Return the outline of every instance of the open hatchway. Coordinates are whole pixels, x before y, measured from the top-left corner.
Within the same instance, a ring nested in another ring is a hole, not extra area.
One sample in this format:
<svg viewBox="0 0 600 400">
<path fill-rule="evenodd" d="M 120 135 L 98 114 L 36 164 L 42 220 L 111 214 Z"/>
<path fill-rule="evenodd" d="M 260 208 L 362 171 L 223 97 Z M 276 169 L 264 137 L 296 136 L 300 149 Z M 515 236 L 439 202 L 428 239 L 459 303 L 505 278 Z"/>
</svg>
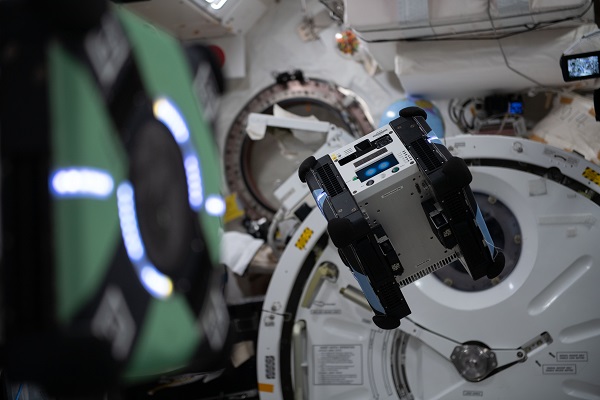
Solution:
<svg viewBox="0 0 600 400">
<path fill-rule="evenodd" d="M 310 143 L 299 140 L 288 129 L 269 129 L 261 140 L 253 140 L 248 137 L 246 127 L 250 113 L 273 114 L 274 108 L 278 107 L 299 117 L 314 117 L 318 120 L 336 125 L 355 137 L 360 137 L 373 129 L 371 116 L 365 104 L 356 94 L 330 81 L 305 77 L 301 71 L 279 73 L 275 78 L 275 83 L 259 91 L 242 109 L 234 119 L 226 136 L 224 152 L 225 175 L 229 190 L 237 195 L 242 203 L 247 216 L 252 219 L 266 218 L 271 219 L 280 205 L 272 192 L 283 181 L 296 171 L 301 161 L 318 149 L 325 142 L 325 137 Z"/>
</svg>

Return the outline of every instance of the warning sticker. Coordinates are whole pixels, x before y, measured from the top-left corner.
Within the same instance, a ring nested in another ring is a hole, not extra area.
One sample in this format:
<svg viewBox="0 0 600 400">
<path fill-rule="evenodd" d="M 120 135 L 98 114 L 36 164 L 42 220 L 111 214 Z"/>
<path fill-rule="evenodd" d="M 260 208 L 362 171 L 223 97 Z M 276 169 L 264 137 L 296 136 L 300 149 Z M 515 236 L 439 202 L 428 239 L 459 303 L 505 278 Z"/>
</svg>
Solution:
<svg viewBox="0 0 600 400">
<path fill-rule="evenodd" d="M 582 175 L 589 180 L 597 184 L 598 185 L 600 185 L 600 173 L 599 173 L 588 167 L 587 167 Z"/>
<path fill-rule="evenodd" d="M 304 230 L 298 239 L 295 245 L 298 249 L 303 250 L 304 250 L 307 243 L 310 239 L 312 236 L 314 232 L 309 228 L 305 228 Z"/>
<path fill-rule="evenodd" d="M 587 362 L 588 360 L 588 356 L 587 352 L 557 352 L 556 357 L 557 361 L 562 362 Z"/>
<path fill-rule="evenodd" d="M 576 374 L 576 364 L 545 364 L 541 367 L 543 367 L 543 374 L 551 374 L 555 375 L 564 374 Z"/>
<path fill-rule="evenodd" d="M 314 385 L 363 385 L 362 360 L 362 345 L 313 345 L 313 351 L 314 373 Z"/>
</svg>

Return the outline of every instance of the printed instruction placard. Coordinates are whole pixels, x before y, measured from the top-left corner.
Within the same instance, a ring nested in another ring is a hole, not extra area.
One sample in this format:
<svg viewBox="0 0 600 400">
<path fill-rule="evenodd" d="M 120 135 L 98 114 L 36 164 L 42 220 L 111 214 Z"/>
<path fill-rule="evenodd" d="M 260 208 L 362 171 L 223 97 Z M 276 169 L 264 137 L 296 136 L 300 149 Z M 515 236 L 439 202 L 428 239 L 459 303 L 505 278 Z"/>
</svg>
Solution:
<svg viewBox="0 0 600 400">
<path fill-rule="evenodd" d="M 362 362 L 362 345 L 313 345 L 314 385 L 363 385 Z"/>
</svg>

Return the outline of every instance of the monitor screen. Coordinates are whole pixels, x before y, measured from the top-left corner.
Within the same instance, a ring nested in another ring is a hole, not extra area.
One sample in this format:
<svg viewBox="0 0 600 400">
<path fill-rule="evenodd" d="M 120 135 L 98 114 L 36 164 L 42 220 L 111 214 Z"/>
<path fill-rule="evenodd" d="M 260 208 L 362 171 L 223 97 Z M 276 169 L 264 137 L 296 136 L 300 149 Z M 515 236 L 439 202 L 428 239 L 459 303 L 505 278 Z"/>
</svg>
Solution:
<svg viewBox="0 0 600 400">
<path fill-rule="evenodd" d="M 597 54 L 592 56 L 577 58 L 569 59 L 567 62 L 568 73 L 570 77 L 575 78 L 592 77 L 592 76 L 600 74 L 600 67 L 599 60 Z"/>
<path fill-rule="evenodd" d="M 380 159 L 373 163 L 355 172 L 360 181 L 364 182 L 370 179 L 384 171 L 398 164 L 397 160 L 393 154 L 389 154 L 389 155 L 385 157 Z"/>
</svg>

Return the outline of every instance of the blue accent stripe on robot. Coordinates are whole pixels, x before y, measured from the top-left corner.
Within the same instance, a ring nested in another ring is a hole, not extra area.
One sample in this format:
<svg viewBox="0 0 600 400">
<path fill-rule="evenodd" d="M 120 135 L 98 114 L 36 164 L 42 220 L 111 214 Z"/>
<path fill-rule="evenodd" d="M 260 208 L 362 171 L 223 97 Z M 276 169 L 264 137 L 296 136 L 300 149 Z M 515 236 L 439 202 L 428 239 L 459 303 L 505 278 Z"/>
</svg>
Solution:
<svg viewBox="0 0 600 400">
<path fill-rule="evenodd" d="M 314 199 L 315 199 L 316 203 L 320 210 L 323 215 L 324 215 L 323 210 L 323 205 L 327 197 L 327 193 L 322 189 L 315 189 L 312 194 Z"/>
<path fill-rule="evenodd" d="M 433 130 L 427 134 L 427 139 L 429 143 L 434 143 L 438 144 L 443 145 L 442 141 L 440 140 Z"/>
<path fill-rule="evenodd" d="M 494 259 L 494 252 L 495 246 L 484 219 L 480 209 L 478 205 L 476 215 L 476 220 L 477 224 L 483 235 L 491 255 Z"/>
<path fill-rule="evenodd" d="M 367 300 L 373 309 L 385 315 L 385 311 L 377 296 L 373 290 L 366 276 L 357 272 L 353 269 L 352 271 L 355 278 L 358 282 Z"/>
</svg>

